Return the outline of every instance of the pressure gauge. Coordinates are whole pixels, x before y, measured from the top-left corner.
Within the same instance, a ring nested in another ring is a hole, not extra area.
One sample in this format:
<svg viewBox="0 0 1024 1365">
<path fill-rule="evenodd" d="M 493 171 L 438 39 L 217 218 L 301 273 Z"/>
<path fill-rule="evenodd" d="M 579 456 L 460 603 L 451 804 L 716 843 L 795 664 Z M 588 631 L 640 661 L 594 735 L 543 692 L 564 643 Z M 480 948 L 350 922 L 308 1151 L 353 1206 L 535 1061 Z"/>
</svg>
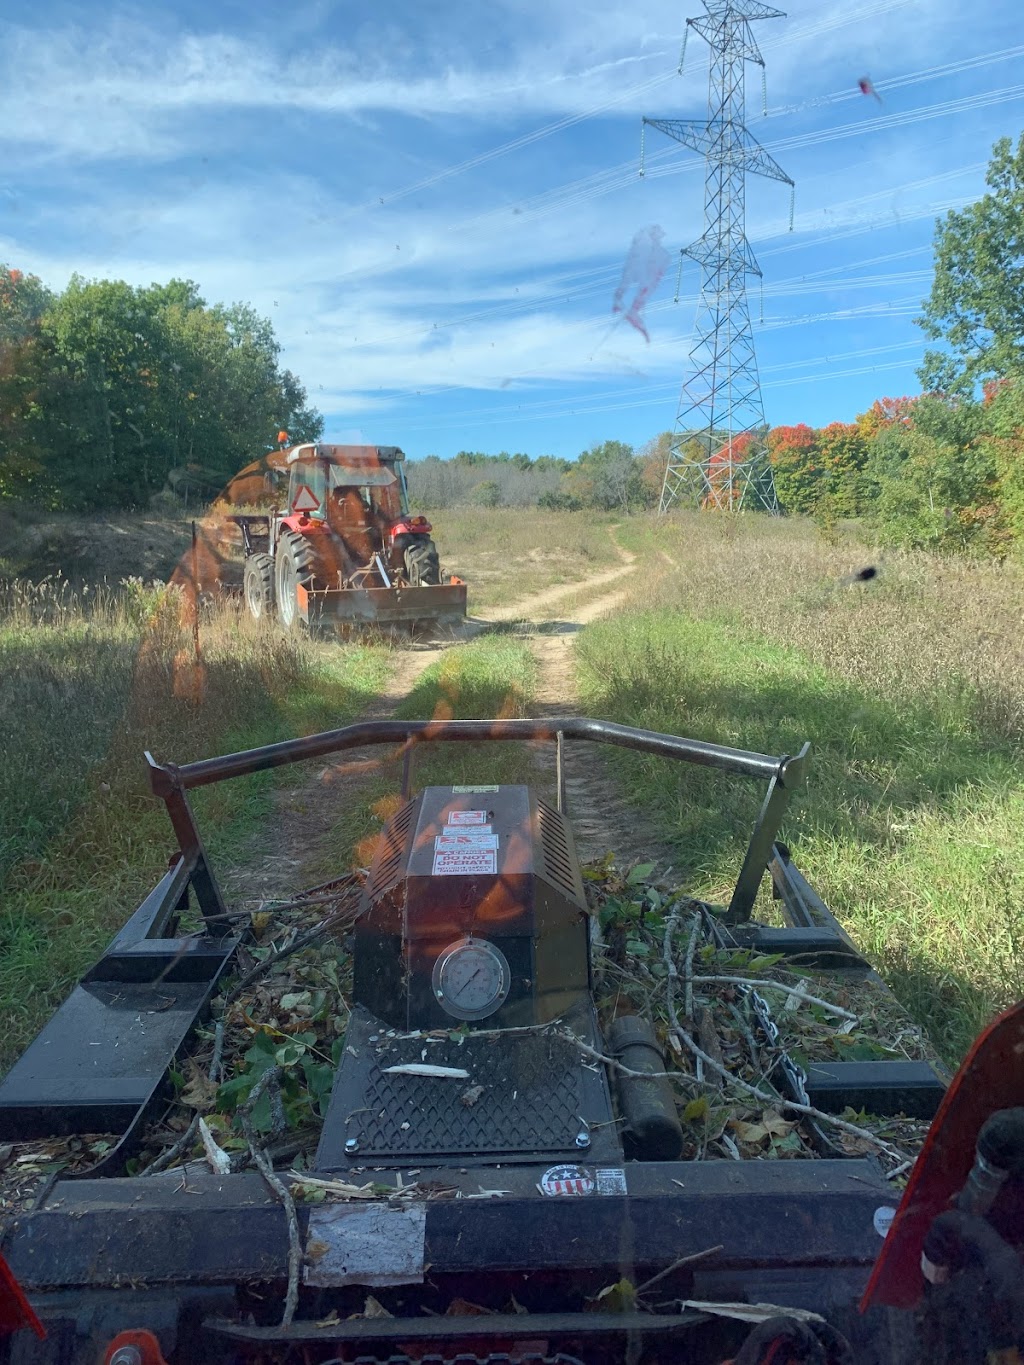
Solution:
<svg viewBox="0 0 1024 1365">
<path fill-rule="evenodd" d="M 477 1020 L 491 1015 L 504 1003 L 510 989 L 511 975 L 507 960 L 499 948 L 489 941 L 468 936 L 455 941 L 439 955 L 433 967 L 432 984 L 435 998 L 446 1013 L 458 1019 Z"/>
</svg>

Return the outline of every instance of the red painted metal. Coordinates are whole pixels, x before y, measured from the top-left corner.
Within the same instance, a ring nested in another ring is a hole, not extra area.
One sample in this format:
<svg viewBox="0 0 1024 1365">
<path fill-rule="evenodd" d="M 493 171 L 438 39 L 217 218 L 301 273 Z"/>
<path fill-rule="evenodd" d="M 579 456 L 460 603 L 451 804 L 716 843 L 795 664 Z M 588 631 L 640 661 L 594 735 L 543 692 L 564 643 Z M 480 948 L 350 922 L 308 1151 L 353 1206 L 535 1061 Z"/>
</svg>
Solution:
<svg viewBox="0 0 1024 1365">
<path fill-rule="evenodd" d="M 919 1267 L 923 1242 L 932 1220 L 949 1206 L 966 1181 L 973 1164 L 978 1135 L 987 1118 L 997 1110 L 1024 1105 L 1024 1001 L 999 1016 L 976 1041 L 949 1088 L 934 1119 L 861 1302 L 861 1312 L 876 1304 L 912 1309 L 922 1297 L 925 1282 Z"/>
<path fill-rule="evenodd" d="M 29 1303 L 19 1283 L 4 1258 L 0 1254 L 0 1336 L 10 1335 L 26 1327 L 31 1328 L 40 1339 L 47 1337 L 45 1329 Z"/>
</svg>

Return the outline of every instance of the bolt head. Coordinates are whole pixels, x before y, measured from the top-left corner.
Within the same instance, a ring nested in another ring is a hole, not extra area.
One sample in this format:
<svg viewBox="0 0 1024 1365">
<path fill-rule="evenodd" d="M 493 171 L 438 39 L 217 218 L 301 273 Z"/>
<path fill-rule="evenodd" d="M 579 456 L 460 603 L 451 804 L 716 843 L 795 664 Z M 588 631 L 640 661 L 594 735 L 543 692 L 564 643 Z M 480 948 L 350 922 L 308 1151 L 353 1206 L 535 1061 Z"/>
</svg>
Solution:
<svg viewBox="0 0 1024 1365">
<path fill-rule="evenodd" d="M 354 1153 L 358 1151 L 359 1145 L 357 1138 L 348 1138 L 345 1143 L 345 1149 L 346 1153 Z"/>
<path fill-rule="evenodd" d="M 591 1141 L 589 1132 L 584 1130 L 578 1133 L 575 1140 L 576 1147 L 582 1149 L 589 1147 Z"/>
</svg>

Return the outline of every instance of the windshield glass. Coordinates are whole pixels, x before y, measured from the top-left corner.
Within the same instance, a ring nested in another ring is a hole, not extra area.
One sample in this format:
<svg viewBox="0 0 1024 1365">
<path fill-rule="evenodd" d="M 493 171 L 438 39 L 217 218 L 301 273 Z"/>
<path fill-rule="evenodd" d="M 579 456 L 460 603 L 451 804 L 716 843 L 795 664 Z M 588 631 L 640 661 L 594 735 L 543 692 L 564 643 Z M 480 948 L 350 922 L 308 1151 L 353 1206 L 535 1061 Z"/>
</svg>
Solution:
<svg viewBox="0 0 1024 1365">
<path fill-rule="evenodd" d="M 326 488 L 327 484 L 325 462 L 317 460 L 302 460 L 292 464 L 289 471 L 289 485 L 288 494 L 290 511 L 302 513 L 313 519 L 323 519 L 325 512 Z"/>
</svg>

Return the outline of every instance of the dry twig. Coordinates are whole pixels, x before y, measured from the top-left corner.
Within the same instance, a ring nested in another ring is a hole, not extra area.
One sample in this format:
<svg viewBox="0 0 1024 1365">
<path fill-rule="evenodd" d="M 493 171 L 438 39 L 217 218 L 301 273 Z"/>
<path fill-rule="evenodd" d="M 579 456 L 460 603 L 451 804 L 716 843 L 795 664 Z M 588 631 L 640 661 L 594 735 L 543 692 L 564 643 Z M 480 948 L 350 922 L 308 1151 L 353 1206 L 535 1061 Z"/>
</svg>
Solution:
<svg viewBox="0 0 1024 1365">
<path fill-rule="evenodd" d="M 586 1056 L 595 1061 L 603 1063 L 627 1077 L 646 1080 L 664 1078 L 675 1080 L 694 1088 L 697 1084 L 695 1077 L 690 1073 L 671 1071 L 640 1072 L 627 1067 L 616 1059 L 601 1053 L 586 1043 L 568 1029 L 558 1031 L 560 1035 L 573 1043 Z"/>
<path fill-rule="evenodd" d="M 695 978 L 696 984 L 731 984 L 749 986 L 754 986 L 758 989 L 774 989 L 789 995 L 793 995 L 793 987 L 769 978 L 745 978 L 737 976 L 702 975 Z M 857 1022 L 859 1018 L 848 1010 L 812 995 L 803 992 L 801 1002 L 815 1005 L 840 1018 Z"/>
<path fill-rule="evenodd" d="M 635 1291 L 637 1296 L 674 1272 L 690 1264 L 701 1261 L 720 1252 L 724 1249 L 724 1244 L 719 1244 L 704 1250 L 684 1256 L 680 1258 L 638 1286 Z"/>
<path fill-rule="evenodd" d="M 280 1067 L 267 1068 L 259 1078 L 246 1100 L 237 1111 L 252 1158 L 265 1182 L 280 1201 L 286 1213 L 289 1238 L 289 1267 L 287 1291 L 281 1326 L 286 1327 L 291 1324 L 298 1302 L 299 1277 L 302 1263 L 302 1249 L 294 1200 L 292 1194 L 276 1174 L 266 1152 L 259 1143 L 251 1118 L 253 1108 L 265 1089 L 279 1086 Z"/>
</svg>

